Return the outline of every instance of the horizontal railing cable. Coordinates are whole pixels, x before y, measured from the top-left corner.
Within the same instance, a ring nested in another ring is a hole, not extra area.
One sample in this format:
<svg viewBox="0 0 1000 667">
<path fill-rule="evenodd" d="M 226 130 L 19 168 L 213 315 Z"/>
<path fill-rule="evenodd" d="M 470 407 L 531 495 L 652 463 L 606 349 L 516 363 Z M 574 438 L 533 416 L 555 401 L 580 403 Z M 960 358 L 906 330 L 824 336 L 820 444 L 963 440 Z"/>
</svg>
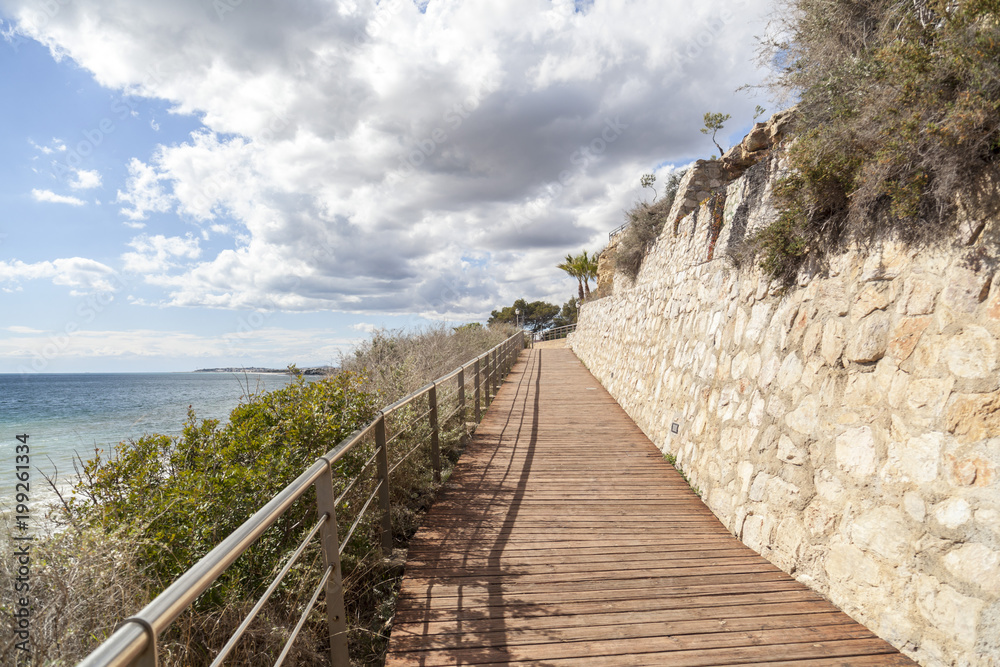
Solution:
<svg viewBox="0 0 1000 667">
<path fill-rule="evenodd" d="M 293 644 L 305 623 L 306 619 L 316 603 L 320 594 L 325 589 L 326 584 L 334 569 L 333 566 L 328 566 L 324 574 L 299 620 L 288 639 L 280 655 L 275 663 L 274 667 L 280 667 L 290 652 Z"/>
<path fill-rule="evenodd" d="M 338 555 L 342 555 L 355 531 L 363 518 L 372 501 L 376 498 L 381 487 L 381 482 L 380 482 L 370 496 L 358 514 L 355 520 L 342 541 L 338 551 Z"/>
<path fill-rule="evenodd" d="M 329 515 L 325 514 L 315 525 L 286 563 L 282 569 L 266 590 L 260 597 L 255 605 L 213 661 L 209 667 L 218 667 L 235 647 L 259 612 L 304 551 L 308 545 L 323 526 L 329 519 Z"/>
</svg>

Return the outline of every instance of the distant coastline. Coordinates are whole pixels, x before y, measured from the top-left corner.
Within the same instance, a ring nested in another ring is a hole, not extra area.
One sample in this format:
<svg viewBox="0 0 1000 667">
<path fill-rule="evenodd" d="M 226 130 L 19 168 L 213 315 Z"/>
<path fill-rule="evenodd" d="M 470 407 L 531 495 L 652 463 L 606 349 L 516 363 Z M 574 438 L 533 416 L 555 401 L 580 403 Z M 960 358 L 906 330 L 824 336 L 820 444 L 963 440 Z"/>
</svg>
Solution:
<svg viewBox="0 0 1000 667">
<path fill-rule="evenodd" d="M 192 372 L 199 373 L 230 373 L 239 374 L 243 373 L 262 374 L 277 374 L 288 375 L 292 374 L 287 368 L 283 369 L 266 368 L 258 367 L 229 367 L 225 368 L 214 368 L 198 369 Z M 337 368 L 330 366 L 322 366 L 307 368 L 297 369 L 300 374 L 309 376 L 322 375 L 331 375 L 336 373 Z"/>
</svg>

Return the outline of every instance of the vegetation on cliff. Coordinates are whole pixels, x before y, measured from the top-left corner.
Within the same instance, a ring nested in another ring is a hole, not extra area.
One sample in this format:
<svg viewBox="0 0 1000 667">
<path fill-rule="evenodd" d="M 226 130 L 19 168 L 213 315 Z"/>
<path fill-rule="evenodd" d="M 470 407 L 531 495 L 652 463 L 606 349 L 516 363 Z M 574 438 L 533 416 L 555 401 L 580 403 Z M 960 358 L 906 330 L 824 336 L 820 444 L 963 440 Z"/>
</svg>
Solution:
<svg viewBox="0 0 1000 667">
<path fill-rule="evenodd" d="M 778 13 L 775 39 L 767 43 L 762 56 L 778 68 L 773 86 L 800 98 L 795 138 L 787 150 L 791 172 L 777 186 L 780 218 L 755 238 L 763 269 L 776 276 L 790 279 L 810 252 L 821 254 L 851 240 L 867 241 L 889 232 L 911 239 L 927 238 L 951 219 L 956 192 L 1000 156 L 1000 0 L 872 0 L 788 0 Z"/>
<path fill-rule="evenodd" d="M 667 180 L 662 198 L 651 203 L 639 202 L 626 212 L 627 226 L 618 240 L 613 259 L 616 270 L 633 279 L 637 276 L 643 260 L 665 226 L 680 184 L 685 172 L 673 172 Z M 648 187 L 644 178 L 644 187 Z"/>
</svg>

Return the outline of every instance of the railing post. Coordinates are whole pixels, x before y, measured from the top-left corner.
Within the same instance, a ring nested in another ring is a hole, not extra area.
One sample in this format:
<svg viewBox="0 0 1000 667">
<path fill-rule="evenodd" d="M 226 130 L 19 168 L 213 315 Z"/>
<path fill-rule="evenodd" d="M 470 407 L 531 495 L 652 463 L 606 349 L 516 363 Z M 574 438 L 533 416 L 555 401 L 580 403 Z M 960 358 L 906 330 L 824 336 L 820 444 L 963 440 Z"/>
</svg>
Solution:
<svg viewBox="0 0 1000 667">
<path fill-rule="evenodd" d="M 499 390 L 498 356 L 498 350 L 494 349 L 493 353 L 492 372 L 491 378 L 492 382 L 492 396 L 494 399 Z"/>
<path fill-rule="evenodd" d="M 485 397 L 487 406 L 492 400 L 492 396 L 494 395 L 493 386 L 494 363 L 495 355 L 495 351 L 492 350 L 487 353 L 487 368 L 485 382 L 486 388 Z"/>
<path fill-rule="evenodd" d="M 467 417 L 466 412 L 465 371 L 464 373 L 464 368 L 460 368 L 457 378 L 458 388 L 459 415 L 461 415 L 463 431 L 464 430 Z"/>
<path fill-rule="evenodd" d="M 474 393 L 474 419 L 477 424 L 481 421 L 481 384 L 482 380 L 481 369 L 481 358 L 476 358 L 474 365 L 474 376 L 475 380 Z"/>
<path fill-rule="evenodd" d="M 434 483 L 441 483 L 441 465 L 439 435 L 438 412 L 438 404 L 437 399 L 436 384 L 432 384 L 429 390 L 429 418 L 431 430 L 431 453 Z"/>
<path fill-rule="evenodd" d="M 326 470 L 315 483 L 317 498 L 317 516 L 327 518 L 320 530 L 320 540 L 323 553 L 324 569 L 332 567 L 332 572 L 326 583 L 325 591 L 330 645 L 331 662 L 334 667 L 350 667 L 346 616 L 339 546 L 339 538 L 334 495 L 332 471 L 329 463 Z"/>
<path fill-rule="evenodd" d="M 391 516 L 387 448 L 386 440 L 385 415 L 380 412 L 375 426 L 376 457 L 379 481 L 379 503 L 382 514 L 381 521 L 381 535 L 382 549 L 385 556 L 391 556 L 393 544 L 392 539 Z"/>
</svg>

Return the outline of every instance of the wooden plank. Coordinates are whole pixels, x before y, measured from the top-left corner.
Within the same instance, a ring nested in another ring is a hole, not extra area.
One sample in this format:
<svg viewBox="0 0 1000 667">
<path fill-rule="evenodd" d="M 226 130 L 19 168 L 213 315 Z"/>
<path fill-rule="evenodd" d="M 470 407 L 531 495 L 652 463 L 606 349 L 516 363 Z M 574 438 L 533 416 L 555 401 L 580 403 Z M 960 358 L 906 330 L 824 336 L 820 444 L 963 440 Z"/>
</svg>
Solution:
<svg viewBox="0 0 1000 667">
<path fill-rule="evenodd" d="M 411 543 L 385 665 L 602 665 L 815 665 L 907 665 L 914 664 L 813 591 L 800 584 L 734 538 L 568 349 L 524 352 L 494 400 L 465 453 Z"/>
</svg>

